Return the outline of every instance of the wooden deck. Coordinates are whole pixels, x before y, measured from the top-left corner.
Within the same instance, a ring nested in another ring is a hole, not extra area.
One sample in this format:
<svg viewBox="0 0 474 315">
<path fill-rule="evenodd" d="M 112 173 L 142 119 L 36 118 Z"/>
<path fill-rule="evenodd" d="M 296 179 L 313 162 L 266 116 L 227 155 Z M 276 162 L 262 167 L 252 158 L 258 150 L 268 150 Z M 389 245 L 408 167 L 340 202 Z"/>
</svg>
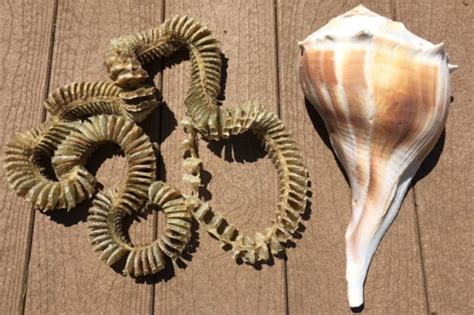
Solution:
<svg viewBox="0 0 474 315">
<path fill-rule="evenodd" d="M 300 237 L 287 252 L 287 259 L 276 259 L 271 266 L 264 265 L 259 270 L 247 265 L 239 265 L 207 234 L 198 230 L 185 266 L 174 270 L 170 268 L 157 276 L 137 281 L 122 275 L 102 263 L 89 245 L 86 228 L 87 204 L 69 213 L 63 212 L 49 216 L 33 211 L 30 205 L 10 191 L 2 172 L 0 206 L 0 268 L 0 313 L 59 313 L 262 314 L 333 314 L 350 313 L 346 300 L 344 234 L 350 213 L 350 190 L 325 140 L 324 129 L 314 110 L 306 105 L 298 81 L 298 48 L 296 43 L 337 15 L 357 5 L 359 1 L 346 0 L 322 1 L 236 1 L 226 0 L 152 1 L 6 0 L 0 2 L 0 100 L 2 157 L 4 146 L 15 132 L 38 126 L 47 116 L 40 103 L 53 88 L 76 81 L 104 79 L 103 57 L 111 38 L 132 33 L 158 25 L 164 19 L 179 14 L 188 14 L 206 23 L 222 43 L 226 67 L 224 106 L 234 106 L 249 100 L 260 102 L 279 114 L 293 134 L 303 152 L 312 181 L 311 208 Z M 361 1 L 376 12 L 403 22 L 411 31 L 434 42 L 445 41 L 452 62 L 461 66 L 453 76 L 453 101 L 444 137 L 424 164 L 415 185 L 408 194 L 398 217 L 383 241 L 374 259 L 366 284 L 366 314 L 474 314 L 473 255 L 474 154 L 473 111 L 474 0 L 393 0 Z M 212 206 L 226 215 L 245 232 L 252 233 L 270 224 L 278 194 L 277 174 L 254 138 L 243 136 L 226 142 L 201 145 Z M 181 152 L 178 148 L 184 134 L 175 123 L 184 117 L 183 97 L 187 86 L 189 65 L 178 57 L 166 63 L 167 69 L 155 79 L 167 102 L 146 123 L 147 132 L 159 143 L 162 157 L 160 177 L 181 188 Z M 125 159 L 97 154 L 98 163 L 91 163 L 105 187 L 116 184 L 125 171 Z M 160 230 L 162 216 L 154 214 L 131 226 L 133 240 L 150 242 Z"/>
</svg>

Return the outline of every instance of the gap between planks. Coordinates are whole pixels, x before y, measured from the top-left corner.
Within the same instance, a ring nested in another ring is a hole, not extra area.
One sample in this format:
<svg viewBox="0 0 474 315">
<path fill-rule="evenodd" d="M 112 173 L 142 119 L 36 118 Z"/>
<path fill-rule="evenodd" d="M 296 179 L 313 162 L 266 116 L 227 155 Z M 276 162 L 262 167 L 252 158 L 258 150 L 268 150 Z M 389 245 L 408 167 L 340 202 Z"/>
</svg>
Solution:
<svg viewBox="0 0 474 315">
<path fill-rule="evenodd" d="M 155 274 L 153 278 L 154 279 L 151 290 L 151 304 L 149 309 L 151 314 L 155 314 L 156 287 L 159 275 Z M 163 106 L 159 105 L 158 114 L 157 120 L 158 120 L 160 128 L 158 128 L 158 133 L 157 137 L 159 141 L 159 146 L 161 150 L 162 136 L 162 131 L 161 126 L 163 126 Z M 159 237 L 158 224 L 158 214 L 155 210 L 153 213 L 153 239 L 155 240 Z M 163 90 L 163 80 L 164 82 L 163 72 L 157 74 L 157 81 L 156 85 L 158 86 L 159 92 L 161 94 Z M 165 18 L 166 0 L 162 0 L 161 5 L 161 9 L 160 24 L 164 22 Z M 158 179 L 165 181 L 166 179 L 161 167 L 160 168 L 157 160 L 158 165 L 157 168 L 158 169 L 157 174 Z M 163 61 L 160 61 L 160 65 L 161 69 L 164 69 L 164 65 Z"/>
<path fill-rule="evenodd" d="M 34 231 L 35 219 L 37 210 L 32 207 L 31 206 L 28 227 L 27 243 L 25 257 L 26 257 L 23 269 L 23 274 L 21 294 L 19 304 L 19 313 L 24 315 L 25 311 L 28 283 L 28 279 L 31 256 L 32 247 Z M 48 97 L 51 81 L 52 64 L 56 30 L 56 22 L 57 20 L 59 0 L 54 0 L 51 20 L 49 45 L 46 67 L 46 75 L 43 90 L 41 94 L 44 100 Z M 41 117 L 40 122 L 41 124 L 46 121 L 47 112 L 44 106 L 41 110 Z"/>
<path fill-rule="evenodd" d="M 274 36 L 274 46 L 276 77 L 276 96 L 275 94 L 277 105 L 277 115 L 281 120 L 281 107 L 280 78 L 279 55 L 279 43 L 278 20 L 278 5 L 277 0 L 273 0 L 273 6 Z M 289 315 L 289 305 L 288 282 L 288 277 L 287 256 L 285 251 L 284 257 L 283 268 L 283 277 L 284 292 L 285 298 L 284 305 L 285 313 Z M 280 186 L 279 182 L 277 186 Z"/>
</svg>

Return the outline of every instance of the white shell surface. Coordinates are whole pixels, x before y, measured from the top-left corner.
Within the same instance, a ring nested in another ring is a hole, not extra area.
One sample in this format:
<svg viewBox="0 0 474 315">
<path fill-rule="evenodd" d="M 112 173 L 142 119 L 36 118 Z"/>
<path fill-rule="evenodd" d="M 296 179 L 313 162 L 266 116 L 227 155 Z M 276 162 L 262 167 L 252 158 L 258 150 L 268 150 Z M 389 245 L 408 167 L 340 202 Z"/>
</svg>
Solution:
<svg viewBox="0 0 474 315">
<path fill-rule="evenodd" d="M 348 295 L 350 307 L 357 307 L 363 304 L 363 286 L 370 262 L 380 241 L 394 219 L 412 179 L 421 163 L 436 143 L 444 128 L 449 108 L 449 72 L 455 67 L 448 64 L 448 57 L 442 44 L 435 45 L 409 32 L 402 24 L 378 15 L 362 6 L 358 6 L 336 18 L 301 42 L 300 73 L 301 85 L 306 97 L 315 107 L 323 119 L 328 130 L 333 148 L 349 178 L 352 194 L 352 216 L 346 234 L 346 244 Z"/>
</svg>

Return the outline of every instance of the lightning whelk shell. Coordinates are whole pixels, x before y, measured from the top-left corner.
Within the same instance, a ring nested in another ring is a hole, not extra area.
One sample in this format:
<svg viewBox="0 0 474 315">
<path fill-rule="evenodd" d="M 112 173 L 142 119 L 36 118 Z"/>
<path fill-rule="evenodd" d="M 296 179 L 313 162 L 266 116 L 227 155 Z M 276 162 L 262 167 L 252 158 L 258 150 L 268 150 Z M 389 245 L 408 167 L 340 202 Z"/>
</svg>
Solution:
<svg viewBox="0 0 474 315">
<path fill-rule="evenodd" d="M 420 164 L 436 143 L 444 128 L 449 106 L 449 74 L 456 66 L 449 65 L 443 44 L 435 45 L 409 32 L 403 25 L 376 14 L 361 5 L 332 20 L 325 26 L 301 42 L 300 81 L 305 95 L 322 117 L 328 130 L 333 147 L 348 176 L 352 192 L 352 217 L 346 233 L 347 278 L 349 303 L 352 308 L 363 304 L 363 287 L 368 268 L 377 246 L 397 214 L 405 194 Z"/>
<path fill-rule="evenodd" d="M 62 179 L 66 175 L 70 173 L 73 168 L 85 166 L 87 160 L 99 144 L 106 142 L 113 142 L 119 145 L 124 152 L 128 163 L 128 174 L 124 187 L 120 189 L 118 196 L 114 202 L 114 207 L 127 213 L 132 213 L 140 210 L 146 200 L 148 188 L 152 183 L 155 177 L 155 172 L 156 168 L 153 147 L 149 138 L 140 127 L 135 124 L 133 120 L 129 119 L 124 116 L 108 115 L 98 115 L 90 118 L 84 121 L 60 143 L 52 159 L 52 164 L 58 177 Z"/>
<path fill-rule="evenodd" d="M 165 267 L 165 255 L 171 258 L 175 262 L 191 238 L 191 214 L 187 209 L 184 197 L 176 190 L 163 182 L 155 181 L 149 188 L 148 193 L 149 205 L 156 205 L 161 207 L 166 217 L 166 227 L 158 239 L 149 244 L 133 244 L 128 233 L 125 222 L 126 213 L 117 209 L 114 205 L 117 195 L 111 191 L 99 192 L 93 202 L 93 206 L 89 211 L 88 224 L 90 241 L 96 251 L 101 252 L 100 258 L 109 265 L 113 265 L 124 257 L 126 262 L 123 271 L 125 275 L 139 276 L 157 273 Z"/>
</svg>

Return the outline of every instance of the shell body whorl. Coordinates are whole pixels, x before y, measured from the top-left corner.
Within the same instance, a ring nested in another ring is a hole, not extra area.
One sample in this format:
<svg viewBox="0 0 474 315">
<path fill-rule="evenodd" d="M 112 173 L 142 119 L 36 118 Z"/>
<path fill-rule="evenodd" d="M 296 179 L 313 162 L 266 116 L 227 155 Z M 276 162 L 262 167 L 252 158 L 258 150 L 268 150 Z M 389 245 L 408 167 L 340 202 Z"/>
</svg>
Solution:
<svg viewBox="0 0 474 315">
<path fill-rule="evenodd" d="M 373 12 L 361 5 L 332 20 L 300 43 L 300 82 L 306 98 L 312 103 L 325 122 L 335 152 L 348 176 L 352 193 L 352 217 L 346 233 L 347 278 L 349 303 L 353 308 L 363 304 L 363 285 L 370 262 L 381 239 L 397 214 L 406 191 L 420 164 L 435 145 L 444 129 L 449 107 L 449 74 L 456 66 L 449 65 L 443 44 L 435 45 L 409 32 L 401 23 L 392 21 Z"/>
</svg>

